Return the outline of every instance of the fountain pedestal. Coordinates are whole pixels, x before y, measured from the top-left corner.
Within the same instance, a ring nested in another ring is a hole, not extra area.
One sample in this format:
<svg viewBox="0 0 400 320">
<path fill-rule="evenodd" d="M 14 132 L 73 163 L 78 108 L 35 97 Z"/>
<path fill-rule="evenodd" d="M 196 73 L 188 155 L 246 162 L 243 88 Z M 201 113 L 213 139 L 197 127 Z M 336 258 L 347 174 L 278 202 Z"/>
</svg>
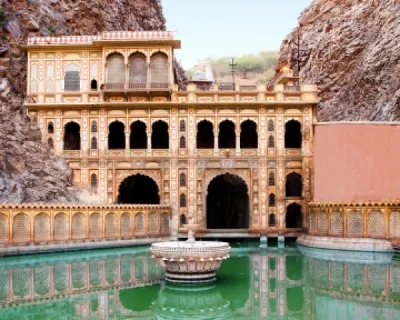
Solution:
<svg viewBox="0 0 400 320">
<path fill-rule="evenodd" d="M 195 241 L 194 234 L 198 227 L 197 224 L 190 223 L 183 226 L 188 232 L 188 241 L 173 241 L 154 243 L 150 249 L 152 255 L 161 266 L 166 269 L 165 278 L 168 282 L 183 283 L 211 282 L 216 280 L 216 272 L 223 261 L 229 257 L 229 253 L 231 249 L 228 243 L 224 242 L 204 241 Z"/>
</svg>

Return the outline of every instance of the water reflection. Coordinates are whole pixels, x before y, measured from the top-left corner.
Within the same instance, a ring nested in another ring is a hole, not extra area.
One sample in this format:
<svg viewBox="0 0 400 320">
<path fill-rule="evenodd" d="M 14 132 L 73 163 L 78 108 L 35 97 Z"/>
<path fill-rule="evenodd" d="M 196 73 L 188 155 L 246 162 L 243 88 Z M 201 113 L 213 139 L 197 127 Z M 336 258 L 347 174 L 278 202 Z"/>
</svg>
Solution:
<svg viewBox="0 0 400 320">
<path fill-rule="evenodd" d="M 225 261 L 218 274 L 220 280 L 212 285 L 192 287 L 167 285 L 161 280 L 163 272 L 149 255 L 146 247 L 141 248 L 40 255 L 0 259 L 0 319 L 36 318 L 41 319 L 120 319 L 124 318 L 147 319 L 315 319 L 400 319 L 400 264 L 396 255 L 384 254 L 356 253 L 297 248 L 258 250 L 234 250 L 232 258 Z"/>
</svg>

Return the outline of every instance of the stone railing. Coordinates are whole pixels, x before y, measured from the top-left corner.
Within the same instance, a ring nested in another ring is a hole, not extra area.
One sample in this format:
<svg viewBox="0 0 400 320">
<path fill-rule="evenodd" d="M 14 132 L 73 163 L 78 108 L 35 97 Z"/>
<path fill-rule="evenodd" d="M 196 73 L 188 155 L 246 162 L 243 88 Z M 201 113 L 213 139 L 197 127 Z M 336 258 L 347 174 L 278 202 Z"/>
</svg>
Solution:
<svg viewBox="0 0 400 320">
<path fill-rule="evenodd" d="M 360 202 L 320 203 L 312 202 L 309 204 L 308 227 L 308 235 L 335 237 L 350 238 L 367 238 L 393 240 L 400 239 L 400 201 L 390 201 L 386 202 Z"/>
<path fill-rule="evenodd" d="M 67 204 L 63 205 L 47 204 L 0 204 L 0 246 L 6 247 L 11 246 L 33 244 L 39 245 L 82 242 L 142 238 L 153 238 L 170 235 L 170 224 L 171 210 L 169 206 L 159 205 L 73 205 Z"/>
</svg>

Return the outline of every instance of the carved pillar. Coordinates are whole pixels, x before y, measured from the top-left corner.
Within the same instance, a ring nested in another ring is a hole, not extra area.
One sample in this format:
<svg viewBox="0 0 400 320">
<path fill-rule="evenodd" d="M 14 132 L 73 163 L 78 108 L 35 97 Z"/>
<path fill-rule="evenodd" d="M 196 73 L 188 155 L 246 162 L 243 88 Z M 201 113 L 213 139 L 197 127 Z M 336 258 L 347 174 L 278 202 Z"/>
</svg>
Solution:
<svg viewBox="0 0 400 320">
<path fill-rule="evenodd" d="M 147 131 L 147 154 L 150 155 L 151 155 L 152 149 L 151 137 L 152 133 L 151 131 Z"/>
<path fill-rule="evenodd" d="M 236 137 L 236 155 L 240 155 L 241 152 L 240 147 L 240 135 L 241 131 L 240 130 L 236 130 L 238 131 L 235 131 Z"/>
<path fill-rule="evenodd" d="M 130 135 L 129 131 L 126 131 L 125 134 L 125 148 L 126 152 L 124 152 L 128 155 L 129 155 L 130 143 Z"/>
<path fill-rule="evenodd" d="M 218 155 L 218 148 L 219 150 L 218 141 L 218 133 L 219 133 L 218 131 L 214 131 L 214 154 L 217 155 Z"/>
</svg>

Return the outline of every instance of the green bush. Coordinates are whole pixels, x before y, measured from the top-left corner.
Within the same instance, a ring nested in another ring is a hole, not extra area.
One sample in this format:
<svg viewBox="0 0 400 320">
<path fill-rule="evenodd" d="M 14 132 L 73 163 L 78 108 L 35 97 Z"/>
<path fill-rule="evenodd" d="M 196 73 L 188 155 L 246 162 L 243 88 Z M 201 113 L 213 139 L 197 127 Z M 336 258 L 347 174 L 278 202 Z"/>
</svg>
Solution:
<svg viewBox="0 0 400 320">
<path fill-rule="evenodd" d="M 3 9 L 0 8 L 0 25 L 1 25 L 6 22 L 7 18 L 7 16 Z"/>
<path fill-rule="evenodd" d="M 56 30 L 55 26 L 51 25 L 49 26 L 48 27 L 48 31 L 53 34 L 57 31 Z"/>
</svg>

